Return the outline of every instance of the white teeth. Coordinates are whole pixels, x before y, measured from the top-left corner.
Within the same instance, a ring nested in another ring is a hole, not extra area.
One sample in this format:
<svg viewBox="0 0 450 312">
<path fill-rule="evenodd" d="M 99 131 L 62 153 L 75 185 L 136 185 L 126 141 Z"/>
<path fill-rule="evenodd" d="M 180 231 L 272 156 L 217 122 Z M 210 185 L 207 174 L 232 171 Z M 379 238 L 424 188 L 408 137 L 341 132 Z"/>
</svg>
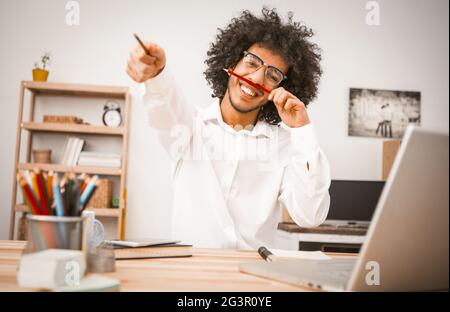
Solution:
<svg viewBox="0 0 450 312">
<path fill-rule="evenodd" d="M 253 96 L 255 96 L 255 93 L 253 92 L 248 88 L 242 85 L 241 86 L 241 90 L 248 95 Z"/>
</svg>

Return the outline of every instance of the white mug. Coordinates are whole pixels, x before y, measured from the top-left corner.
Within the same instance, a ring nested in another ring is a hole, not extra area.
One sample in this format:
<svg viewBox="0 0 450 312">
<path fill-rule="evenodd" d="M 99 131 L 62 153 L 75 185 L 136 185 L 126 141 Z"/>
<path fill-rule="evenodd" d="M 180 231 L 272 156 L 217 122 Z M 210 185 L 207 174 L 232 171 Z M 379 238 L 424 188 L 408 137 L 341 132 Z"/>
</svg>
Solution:
<svg viewBox="0 0 450 312">
<path fill-rule="evenodd" d="M 87 230 L 87 246 L 88 250 L 91 250 L 96 248 L 97 247 L 103 242 L 104 238 L 104 227 L 102 223 L 96 219 L 95 218 L 95 212 L 91 211 L 84 210 L 82 213 L 82 218 L 86 218 Z"/>
</svg>

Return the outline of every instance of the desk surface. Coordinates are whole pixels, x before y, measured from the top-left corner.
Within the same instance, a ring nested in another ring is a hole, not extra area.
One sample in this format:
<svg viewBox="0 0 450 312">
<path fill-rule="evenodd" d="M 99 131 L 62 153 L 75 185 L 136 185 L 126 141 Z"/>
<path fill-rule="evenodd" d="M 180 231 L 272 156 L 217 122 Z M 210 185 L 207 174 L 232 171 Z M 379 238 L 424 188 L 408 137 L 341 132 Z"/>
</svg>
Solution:
<svg viewBox="0 0 450 312">
<path fill-rule="evenodd" d="M 130 260 L 124 260 L 116 261 L 116 272 L 103 274 L 103 275 L 116 278 L 121 281 L 121 291 L 305 291 L 306 289 L 238 272 L 238 262 L 261 260 L 256 251 L 223 249 L 205 249 L 193 248 L 193 257 L 187 258 L 177 258 Z M 16 275 L 20 257 L 25 245 L 25 241 L 0 241 L 0 291 L 27 291 L 31 289 L 20 288 L 17 283 Z"/>
</svg>

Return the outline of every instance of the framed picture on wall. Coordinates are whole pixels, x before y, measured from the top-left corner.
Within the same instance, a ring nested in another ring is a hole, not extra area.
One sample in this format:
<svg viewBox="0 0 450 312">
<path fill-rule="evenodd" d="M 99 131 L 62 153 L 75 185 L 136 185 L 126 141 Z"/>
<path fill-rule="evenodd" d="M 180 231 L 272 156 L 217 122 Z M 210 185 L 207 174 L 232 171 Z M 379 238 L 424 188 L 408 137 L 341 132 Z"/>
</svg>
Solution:
<svg viewBox="0 0 450 312">
<path fill-rule="evenodd" d="M 350 88 L 348 132 L 349 136 L 371 137 L 401 139 L 403 136 L 408 124 L 413 124 L 420 125 L 421 119 L 421 92 L 381 90 Z"/>
</svg>

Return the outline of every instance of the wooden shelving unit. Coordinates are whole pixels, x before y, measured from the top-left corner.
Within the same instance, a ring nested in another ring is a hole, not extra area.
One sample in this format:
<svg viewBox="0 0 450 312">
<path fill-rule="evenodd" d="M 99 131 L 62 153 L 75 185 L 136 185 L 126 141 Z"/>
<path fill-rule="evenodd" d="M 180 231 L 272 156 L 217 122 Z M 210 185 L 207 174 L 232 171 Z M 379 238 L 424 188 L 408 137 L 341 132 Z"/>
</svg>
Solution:
<svg viewBox="0 0 450 312">
<path fill-rule="evenodd" d="M 117 237 L 124 238 L 124 231 L 126 212 L 126 182 L 128 151 L 128 135 L 131 98 L 127 87 L 103 86 L 75 84 L 22 81 L 20 88 L 19 111 L 18 115 L 15 160 L 13 178 L 13 186 L 9 238 L 14 240 L 14 232 L 16 213 L 28 213 L 28 207 L 21 203 L 16 203 L 18 187 L 16 176 L 17 170 L 28 170 L 37 167 L 44 171 L 84 173 L 93 175 L 114 176 L 120 178 L 119 197 L 119 208 L 94 208 L 88 209 L 95 212 L 96 216 L 101 217 L 117 218 Z M 67 166 L 59 164 L 47 164 L 31 163 L 31 154 L 33 142 L 33 137 L 40 133 L 71 134 L 118 137 L 122 143 L 122 162 L 120 168 L 73 166 Z M 119 99 L 124 101 L 122 126 L 116 128 L 112 128 L 100 125 L 91 125 L 48 123 L 35 121 L 35 115 L 36 97 L 40 95 L 51 95 L 77 97 L 86 97 L 110 99 Z M 23 120 L 25 107 L 24 100 L 26 91 L 30 92 L 29 115 L 29 120 Z M 22 140 L 27 133 L 25 160 L 20 160 Z"/>
</svg>

